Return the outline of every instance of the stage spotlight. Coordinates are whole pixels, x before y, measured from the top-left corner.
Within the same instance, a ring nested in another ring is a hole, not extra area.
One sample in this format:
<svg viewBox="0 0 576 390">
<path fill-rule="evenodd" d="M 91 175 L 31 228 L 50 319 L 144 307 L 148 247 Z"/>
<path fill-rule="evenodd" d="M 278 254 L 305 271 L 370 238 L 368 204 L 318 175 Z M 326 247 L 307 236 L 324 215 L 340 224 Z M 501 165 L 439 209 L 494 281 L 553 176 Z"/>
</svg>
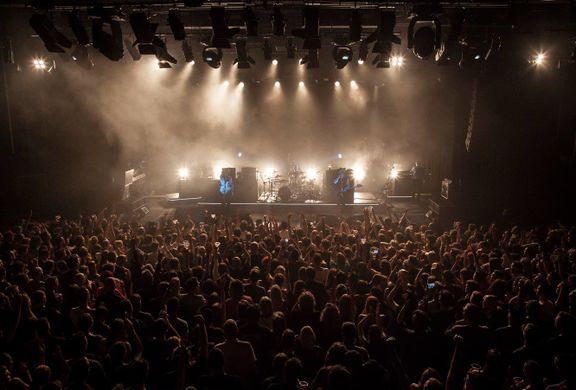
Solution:
<svg viewBox="0 0 576 390">
<path fill-rule="evenodd" d="M 454 13 L 449 16 L 450 21 L 450 25 L 446 40 L 441 46 L 439 50 L 437 51 L 435 59 L 438 65 L 447 65 L 458 60 L 461 54 L 461 50 L 460 41 L 462 37 L 464 18 L 464 9 L 457 9 Z"/>
<path fill-rule="evenodd" d="M 342 69 L 351 61 L 352 57 L 352 49 L 348 46 L 334 46 L 332 54 L 334 60 L 336 64 L 336 69 Z"/>
<path fill-rule="evenodd" d="M 167 49 L 166 44 L 162 39 L 155 35 L 153 38 L 152 44 L 155 50 L 157 59 L 162 62 L 168 62 L 173 64 L 177 64 L 177 59 L 172 56 L 172 55 L 168 53 Z"/>
<path fill-rule="evenodd" d="M 300 81 L 298 84 L 300 88 L 303 88 L 305 85 L 303 81 Z"/>
<path fill-rule="evenodd" d="M 242 152 L 238 152 L 237 156 L 239 157 L 237 158 L 242 158 L 243 157 L 243 153 Z"/>
<path fill-rule="evenodd" d="M 319 68 L 320 65 L 319 60 L 319 49 L 308 49 L 308 54 L 303 57 L 300 61 L 300 65 L 304 65 L 305 64 L 307 69 Z"/>
<path fill-rule="evenodd" d="M 541 53 L 537 53 L 529 62 L 531 64 L 537 66 L 541 66 L 545 64 L 546 57 L 545 54 Z"/>
<path fill-rule="evenodd" d="M 68 49 L 72 47 L 70 40 L 57 30 L 52 22 L 46 14 L 33 14 L 29 21 L 29 24 L 42 40 L 47 50 L 50 52 L 64 53 L 66 48 Z"/>
<path fill-rule="evenodd" d="M 281 87 L 280 86 L 280 82 L 279 81 L 275 81 L 274 86 L 277 88 Z"/>
<path fill-rule="evenodd" d="M 271 19 L 272 27 L 273 31 L 273 35 L 278 36 L 283 36 L 285 32 L 286 23 L 284 17 L 280 8 L 278 5 L 274 5 L 272 12 Z"/>
<path fill-rule="evenodd" d="M 378 68 L 386 68 L 390 67 L 390 56 L 392 49 L 392 43 L 399 44 L 401 43 L 401 39 L 394 35 L 394 29 L 396 22 L 395 10 L 385 9 L 380 9 L 380 12 L 377 30 L 368 36 L 365 40 L 366 45 L 374 42 L 372 53 L 377 54 L 376 58 L 373 60 L 373 64 Z"/>
<path fill-rule="evenodd" d="M 240 88 L 243 88 L 245 85 L 245 83 L 243 82 L 241 82 L 238 84 Z"/>
<path fill-rule="evenodd" d="M 358 89 L 358 85 L 356 81 L 354 80 L 353 79 L 350 83 L 350 84 L 353 90 L 354 89 Z"/>
<path fill-rule="evenodd" d="M 91 69 L 95 66 L 91 58 L 87 47 L 82 45 L 77 45 L 71 54 L 73 60 L 79 65 L 84 68 Z"/>
<path fill-rule="evenodd" d="M 246 6 L 244 10 L 244 18 L 247 34 L 248 37 L 258 36 L 258 21 L 255 13 L 252 7 L 250 6 Z"/>
<path fill-rule="evenodd" d="M 292 59 L 295 58 L 297 49 L 296 45 L 294 41 L 294 37 L 288 37 L 286 40 L 286 45 L 287 57 L 288 59 Z"/>
<path fill-rule="evenodd" d="M 310 168 L 305 171 L 305 175 L 308 180 L 316 180 L 318 177 L 318 170 L 314 168 Z"/>
<path fill-rule="evenodd" d="M 237 58 L 234 60 L 233 65 L 237 64 L 239 69 L 249 69 L 252 63 L 253 66 L 255 63 L 254 59 L 248 55 L 247 44 L 247 38 L 238 38 L 236 42 L 236 46 Z"/>
<path fill-rule="evenodd" d="M 397 179 L 399 174 L 399 171 L 394 164 L 389 173 L 389 177 L 392 179 Z"/>
<path fill-rule="evenodd" d="M 364 167 L 358 165 L 353 168 L 353 173 L 354 179 L 358 182 L 362 181 L 365 178 L 366 174 Z"/>
<path fill-rule="evenodd" d="M 276 170 L 273 166 L 267 166 L 262 173 L 264 178 L 267 179 L 269 179 L 273 177 Z"/>
<path fill-rule="evenodd" d="M 90 38 L 79 17 L 77 10 L 72 12 L 68 12 L 68 23 L 78 43 L 83 46 L 87 46 L 91 43 Z"/>
<path fill-rule="evenodd" d="M 191 46 L 188 42 L 187 40 L 183 40 L 181 45 L 183 53 L 185 58 L 185 62 L 190 63 L 194 63 L 194 58 L 193 51 Z"/>
<path fill-rule="evenodd" d="M 295 36 L 304 39 L 303 45 L 303 49 L 321 49 L 321 43 L 319 33 L 319 7 L 315 6 L 304 6 L 303 12 L 304 16 L 304 24 L 303 28 L 295 29 L 291 32 Z"/>
<path fill-rule="evenodd" d="M 136 49 L 137 42 L 132 42 L 127 38 L 125 39 L 124 40 L 124 44 L 133 60 L 134 61 L 138 61 L 140 60 L 142 56 L 137 48 Z"/>
<path fill-rule="evenodd" d="M 34 58 L 32 61 L 32 66 L 35 70 L 40 71 L 44 71 L 48 68 L 46 60 L 42 58 Z"/>
<path fill-rule="evenodd" d="M 223 82 L 223 86 L 226 87 L 230 86 L 229 85 L 229 81 L 227 80 L 226 80 Z"/>
<path fill-rule="evenodd" d="M 338 153 L 337 156 L 338 159 L 342 159 L 343 158 L 343 154 L 342 153 Z"/>
<path fill-rule="evenodd" d="M 362 32 L 362 22 L 361 13 L 359 9 L 353 9 L 351 12 L 349 24 L 349 42 L 357 42 L 361 40 Z"/>
<path fill-rule="evenodd" d="M 390 64 L 393 68 L 402 67 L 404 63 L 404 57 L 402 56 L 392 56 L 390 60 Z"/>
<path fill-rule="evenodd" d="M 364 41 L 363 40 L 360 44 L 359 49 L 359 53 L 358 64 L 362 64 L 367 60 L 369 48 L 368 43 Z"/>
<path fill-rule="evenodd" d="M 335 81 L 334 83 L 335 87 L 340 87 L 341 85 L 342 84 L 338 81 Z"/>
<path fill-rule="evenodd" d="M 220 48 L 231 48 L 230 39 L 231 39 L 240 32 L 240 28 L 229 28 L 227 24 L 225 8 L 223 7 L 215 6 L 210 9 L 210 15 L 212 26 L 213 32 L 211 42 L 211 47 Z"/>
<path fill-rule="evenodd" d="M 222 56 L 223 58 L 222 50 L 214 47 L 205 47 L 203 50 L 203 59 L 207 64 L 213 68 L 217 69 L 221 67 L 222 61 Z"/>
<path fill-rule="evenodd" d="M 227 166 L 227 164 L 222 162 L 218 162 L 212 169 L 212 175 L 213 179 L 218 179 L 222 173 L 223 168 Z"/>
<path fill-rule="evenodd" d="M 178 176 L 180 180 L 187 180 L 189 177 L 189 169 L 185 167 L 182 167 L 178 169 Z"/>
<path fill-rule="evenodd" d="M 264 37 L 263 47 L 264 59 L 267 60 L 272 60 L 273 56 L 274 48 L 270 38 L 269 37 L 265 38 Z"/>
<path fill-rule="evenodd" d="M 438 50 L 441 48 L 441 24 L 438 18 L 433 15 L 441 12 L 440 5 L 431 7 L 421 6 L 414 6 L 412 10 L 412 14 L 408 29 L 408 42 L 407 47 L 413 50 L 414 55 L 421 59 L 427 59 Z M 414 32 L 418 22 L 422 25 Z"/>
<path fill-rule="evenodd" d="M 461 58 L 459 62 L 459 68 L 474 68 L 481 69 L 486 61 L 487 61 L 493 52 L 499 50 L 501 42 L 499 35 L 480 33 L 476 34 L 474 33 L 470 33 L 460 41 L 461 49 Z"/>
<path fill-rule="evenodd" d="M 178 41 L 184 41 L 186 38 L 185 26 L 182 22 L 178 13 L 175 9 L 171 9 L 173 10 L 169 10 L 168 17 L 168 22 L 175 40 Z"/>
<path fill-rule="evenodd" d="M 123 56 L 124 52 L 122 36 L 122 31 L 120 21 L 108 19 L 106 23 L 110 25 L 111 34 L 104 30 L 104 18 L 94 19 L 92 25 L 92 35 L 93 47 L 98 50 L 107 58 L 113 61 L 119 61 Z"/>
<path fill-rule="evenodd" d="M 163 60 L 158 60 L 158 65 L 159 69 L 168 69 L 172 68 L 171 64 L 167 61 Z"/>
<path fill-rule="evenodd" d="M 274 66 L 278 65 L 278 60 L 274 59 L 272 62 L 272 63 Z"/>
<path fill-rule="evenodd" d="M 151 54 L 157 54 L 153 44 L 153 41 L 158 24 L 150 22 L 148 15 L 144 12 L 133 12 L 129 18 L 130 25 L 136 37 L 136 40 L 140 53 L 144 55 Z"/>
</svg>

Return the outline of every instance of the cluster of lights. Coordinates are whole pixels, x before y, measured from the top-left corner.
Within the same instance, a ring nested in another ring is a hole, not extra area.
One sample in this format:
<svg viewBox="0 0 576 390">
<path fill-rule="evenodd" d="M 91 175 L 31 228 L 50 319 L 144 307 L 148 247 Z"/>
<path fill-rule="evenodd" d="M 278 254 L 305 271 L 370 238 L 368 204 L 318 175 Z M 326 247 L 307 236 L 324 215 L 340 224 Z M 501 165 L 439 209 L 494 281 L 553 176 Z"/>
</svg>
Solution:
<svg viewBox="0 0 576 390">
<path fill-rule="evenodd" d="M 395 165 L 393 165 L 389 173 L 389 177 L 392 179 L 397 179 L 399 174 L 399 170 L 398 169 Z"/>
<path fill-rule="evenodd" d="M 182 167 L 178 169 L 178 176 L 180 179 L 181 180 L 187 180 L 189 177 L 189 173 L 190 175 L 189 169 L 185 167 Z"/>
<path fill-rule="evenodd" d="M 32 61 L 32 65 L 35 70 L 43 71 L 47 69 L 47 65 L 46 61 L 42 58 L 34 58 Z"/>
<path fill-rule="evenodd" d="M 364 167 L 360 165 L 357 165 L 353 167 L 353 171 L 354 179 L 359 182 L 361 182 L 366 176 L 366 171 Z"/>
<path fill-rule="evenodd" d="M 402 56 L 392 56 L 390 59 L 390 63 L 391 67 L 396 68 L 402 67 L 404 64 L 404 57 Z"/>
<path fill-rule="evenodd" d="M 319 176 L 319 171 L 315 168 L 310 168 L 305 171 L 305 175 L 306 179 L 313 181 L 317 180 Z"/>
<path fill-rule="evenodd" d="M 537 53 L 529 62 L 532 64 L 537 66 L 541 66 L 545 64 L 546 58 L 546 57 L 544 53 Z"/>
</svg>

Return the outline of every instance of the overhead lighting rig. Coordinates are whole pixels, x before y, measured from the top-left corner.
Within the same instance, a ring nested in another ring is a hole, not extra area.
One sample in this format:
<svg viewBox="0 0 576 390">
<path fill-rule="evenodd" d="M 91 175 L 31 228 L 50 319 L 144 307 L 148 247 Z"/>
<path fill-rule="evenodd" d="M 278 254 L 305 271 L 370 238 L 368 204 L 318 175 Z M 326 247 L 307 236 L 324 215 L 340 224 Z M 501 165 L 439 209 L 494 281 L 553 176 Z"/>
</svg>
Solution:
<svg viewBox="0 0 576 390">
<path fill-rule="evenodd" d="M 408 30 L 408 42 L 407 47 L 413 51 L 414 55 L 420 59 L 427 59 L 435 53 L 440 48 L 442 43 L 441 38 L 442 37 L 441 24 L 437 15 L 441 14 L 442 10 L 439 3 L 430 3 L 426 4 L 417 4 L 412 8 Z"/>
<path fill-rule="evenodd" d="M 319 30 L 319 8 L 316 6 L 305 6 L 303 10 L 304 18 L 304 24 L 303 28 L 295 29 L 292 32 L 293 35 L 303 39 L 303 49 L 308 51 L 308 54 L 301 59 L 300 64 L 306 64 L 306 69 L 319 68 L 319 49 L 321 48 L 321 44 Z"/>
<path fill-rule="evenodd" d="M 401 43 L 401 39 L 394 35 L 394 29 L 396 22 L 395 9 L 389 9 L 381 8 L 379 11 L 378 29 L 368 36 L 365 41 L 366 44 L 374 43 L 372 51 L 376 56 L 372 63 L 378 68 L 389 68 L 392 49 L 392 43 L 399 44 Z"/>
<path fill-rule="evenodd" d="M 35 14 L 30 17 L 29 23 L 32 28 L 42 40 L 47 50 L 53 53 L 65 53 L 66 49 L 70 49 L 72 45 L 71 41 L 59 31 L 57 30 L 52 21 L 47 14 Z"/>
<path fill-rule="evenodd" d="M 236 42 L 236 46 L 237 58 L 234 60 L 233 65 L 237 64 L 239 69 L 248 69 L 255 64 L 255 60 L 249 56 L 247 46 L 247 38 L 238 38 Z"/>
</svg>

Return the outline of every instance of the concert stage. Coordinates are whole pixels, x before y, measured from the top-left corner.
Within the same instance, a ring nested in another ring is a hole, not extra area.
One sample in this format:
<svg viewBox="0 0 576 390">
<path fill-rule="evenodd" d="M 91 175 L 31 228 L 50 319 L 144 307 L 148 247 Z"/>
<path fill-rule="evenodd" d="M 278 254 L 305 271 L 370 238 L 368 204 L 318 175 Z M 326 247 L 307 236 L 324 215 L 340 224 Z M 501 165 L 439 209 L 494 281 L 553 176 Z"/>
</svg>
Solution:
<svg viewBox="0 0 576 390">
<path fill-rule="evenodd" d="M 303 214 L 307 216 L 361 216 L 366 207 L 372 207 L 377 215 L 398 220 L 407 209 L 410 223 L 420 224 L 429 223 L 425 215 L 427 210 L 425 206 L 409 197 L 395 196 L 385 196 L 370 192 L 355 192 L 354 203 L 342 205 L 315 201 L 299 202 L 234 202 L 226 206 L 215 202 L 206 202 L 199 198 L 179 198 L 177 193 L 144 197 L 133 203 L 133 216 L 142 221 L 152 221 L 163 215 L 169 215 L 179 217 L 190 215 L 194 218 L 201 218 L 206 214 L 250 215 L 254 218 L 259 218 L 265 215 L 276 217 L 283 220 L 290 214 L 296 215 Z"/>
</svg>

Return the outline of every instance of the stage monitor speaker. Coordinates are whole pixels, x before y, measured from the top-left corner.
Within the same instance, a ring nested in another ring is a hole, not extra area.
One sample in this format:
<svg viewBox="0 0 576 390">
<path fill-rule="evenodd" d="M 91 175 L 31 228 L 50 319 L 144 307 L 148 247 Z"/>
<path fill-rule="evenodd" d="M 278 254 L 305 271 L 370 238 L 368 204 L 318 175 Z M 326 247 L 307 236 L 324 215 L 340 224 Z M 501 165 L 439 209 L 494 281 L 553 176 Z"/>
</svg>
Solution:
<svg viewBox="0 0 576 390">
<path fill-rule="evenodd" d="M 325 203 L 338 203 L 338 186 L 334 182 L 339 174 L 339 169 L 327 169 L 325 173 L 323 187 L 323 199 Z"/>
<path fill-rule="evenodd" d="M 239 202 L 253 203 L 257 202 L 258 195 L 257 176 L 256 172 L 256 168 L 252 167 L 242 167 L 241 171 L 238 173 L 238 177 L 236 183 L 234 198 L 234 201 Z"/>
<path fill-rule="evenodd" d="M 413 196 L 413 183 L 411 177 L 400 176 L 396 179 L 395 179 L 391 190 L 388 194 L 395 196 Z"/>
<path fill-rule="evenodd" d="M 234 180 L 236 179 L 236 168 L 231 167 L 227 167 L 222 169 L 222 173 L 226 174 Z M 220 179 L 218 178 L 220 177 L 216 178 L 214 179 Z"/>
</svg>

